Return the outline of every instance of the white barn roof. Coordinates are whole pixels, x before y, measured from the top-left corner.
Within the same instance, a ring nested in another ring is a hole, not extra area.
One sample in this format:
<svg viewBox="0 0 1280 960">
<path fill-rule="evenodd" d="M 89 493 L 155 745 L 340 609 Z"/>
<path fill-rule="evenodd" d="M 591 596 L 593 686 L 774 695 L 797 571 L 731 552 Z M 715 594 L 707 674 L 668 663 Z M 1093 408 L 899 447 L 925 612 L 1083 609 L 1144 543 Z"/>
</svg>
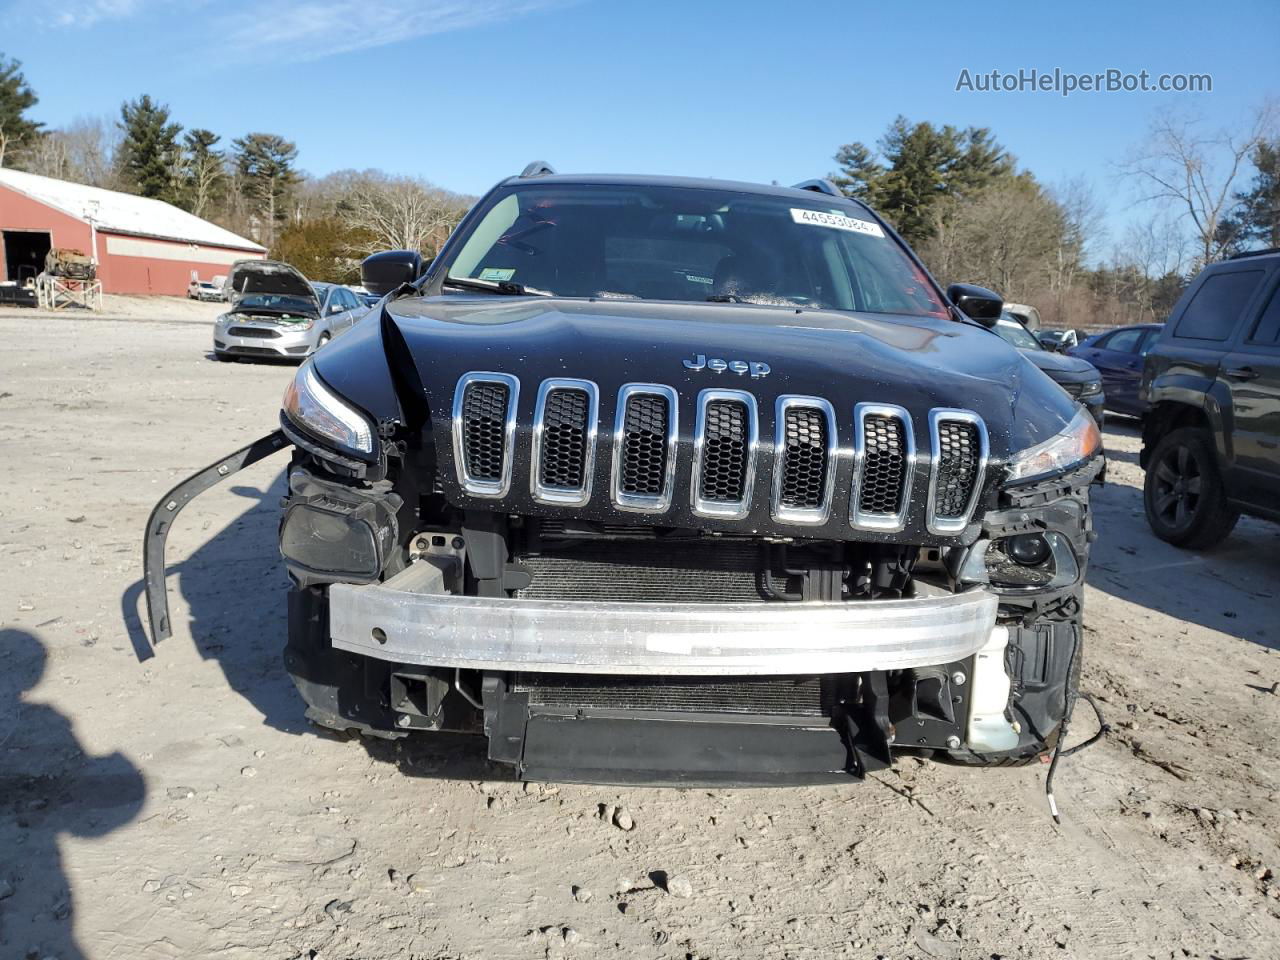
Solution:
<svg viewBox="0 0 1280 960">
<path fill-rule="evenodd" d="M 0 167 L 0 184 L 85 222 L 91 215 L 100 231 L 265 253 L 265 247 L 162 201 L 41 176 Z"/>
</svg>

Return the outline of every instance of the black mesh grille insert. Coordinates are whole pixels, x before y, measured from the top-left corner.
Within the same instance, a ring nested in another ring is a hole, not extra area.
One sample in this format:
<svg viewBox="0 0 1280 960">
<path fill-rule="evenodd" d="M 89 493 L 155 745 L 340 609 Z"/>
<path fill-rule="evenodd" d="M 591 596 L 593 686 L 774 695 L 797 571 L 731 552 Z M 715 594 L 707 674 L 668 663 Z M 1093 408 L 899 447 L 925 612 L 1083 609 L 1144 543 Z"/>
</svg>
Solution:
<svg viewBox="0 0 1280 960">
<path fill-rule="evenodd" d="M 627 398 L 623 431 L 621 485 L 621 492 L 625 494 L 658 496 L 662 493 L 667 461 L 667 427 L 669 420 L 668 400 L 663 396 L 650 394 L 634 394 Z"/>
<path fill-rule="evenodd" d="M 703 500 L 720 502 L 737 503 L 744 499 L 749 448 L 749 414 L 746 404 L 738 400 L 712 400 L 706 405 L 704 439 L 699 487 L 699 495 Z"/>
<path fill-rule="evenodd" d="M 939 444 L 936 487 L 934 497 L 934 515 L 945 520 L 963 517 L 976 480 L 981 452 L 978 430 L 972 423 L 959 421 L 944 421 L 938 425 Z"/>
<path fill-rule="evenodd" d="M 821 506 L 824 500 L 827 465 L 828 422 L 825 415 L 819 408 L 791 407 L 786 410 L 784 448 L 780 502 L 786 508 L 813 509 Z"/>
<path fill-rule="evenodd" d="M 862 513 L 871 514 L 896 515 L 900 510 L 904 501 L 908 459 L 903 422 L 896 417 L 869 413 L 863 420 L 864 457 L 858 508 Z"/>
<path fill-rule="evenodd" d="M 818 677 L 762 677 L 719 679 L 696 677 L 625 677 L 552 674 L 515 674 L 511 688 L 513 693 L 527 693 L 532 707 L 634 710 L 820 717 L 830 715 L 831 699 Z"/>
<path fill-rule="evenodd" d="M 589 398 L 585 390 L 566 388 L 547 392 L 544 409 L 539 482 L 546 487 L 581 489 L 585 481 L 584 473 L 587 448 Z"/>
<path fill-rule="evenodd" d="M 759 546 L 755 543 L 682 541 L 664 542 L 627 541 L 622 543 L 604 542 L 561 547 L 554 552 L 522 557 L 521 562 L 532 575 L 532 584 L 518 593 L 521 598 L 547 600 L 559 599 L 611 601 L 725 602 L 764 601 L 759 585 L 759 571 L 763 563 Z"/>
<path fill-rule="evenodd" d="M 462 409 L 464 452 L 467 475 L 473 480 L 494 482 L 501 480 L 504 457 L 505 427 L 509 390 L 507 384 L 488 382 L 471 382 L 465 388 Z"/>
</svg>

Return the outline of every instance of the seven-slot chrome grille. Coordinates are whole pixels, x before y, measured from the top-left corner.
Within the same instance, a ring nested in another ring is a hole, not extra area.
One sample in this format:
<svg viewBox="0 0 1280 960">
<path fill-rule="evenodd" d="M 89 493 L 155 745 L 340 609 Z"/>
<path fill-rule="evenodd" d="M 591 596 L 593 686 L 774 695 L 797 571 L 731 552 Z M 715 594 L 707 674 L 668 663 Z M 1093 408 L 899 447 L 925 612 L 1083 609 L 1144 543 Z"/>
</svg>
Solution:
<svg viewBox="0 0 1280 960">
<path fill-rule="evenodd" d="M 857 403 L 850 418 L 840 417 L 827 399 L 785 394 L 774 406 L 772 485 L 765 493 L 775 522 L 819 526 L 831 520 L 838 464 L 852 440 L 853 465 L 847 522 L 855 529 L 888 532 L 904 530 L 910 512 L 918 457 L 912 416 L 900 405 Z M 605 446 L 610 500 L 618 510 L 661 514 L 673 508 L 679 452 L 680 401 L 673 387 L 631 382 L 618 391 L 611 439 Z M 757 504 L 756 479 L 761 469 L 758 401 L 752 393 L 738 390 L 706 389 L 695 399 L 689 507 L 695 515 L 727 519 L 745 519 Z M 599 389 L 592 381 L 555 377 L 540 383 L 533 414 L 529 487 L 533 499 L 546 504 L 586 505 L 594 489 L 600 413 Z M 480 497 L 504 497 L 510 492 L 520 383 L 515 376 L 478 371 L 461 377 L 454 394 L 452 432 L 457 479 L 464 492 Z M 928 414 L 929 448 L 919 455 L 920 469 L 929 471 L 925 522 L 931 534 L 959 534 L 968 525 L 981 490 L 989 451 L 983 420 L 970 411 L 938 408 Z"/>
</svg>

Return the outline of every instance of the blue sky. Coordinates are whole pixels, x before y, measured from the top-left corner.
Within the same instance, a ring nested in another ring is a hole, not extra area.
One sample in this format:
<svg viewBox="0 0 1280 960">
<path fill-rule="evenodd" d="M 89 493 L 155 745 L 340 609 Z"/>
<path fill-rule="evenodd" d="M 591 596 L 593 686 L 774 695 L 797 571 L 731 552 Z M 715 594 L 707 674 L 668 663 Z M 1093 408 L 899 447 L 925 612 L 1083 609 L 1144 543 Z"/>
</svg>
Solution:
<svg viewBox="0 0 1280 960">
<path fill-rule="evenodd" d="M 0 0 L 0 52 L 19 58 L 40 100 L 34 116 L 54 127 L 81 115 L 116 115 L 121 101 L 146 92 L 170 106 L 177 121 L 232 137 L 257 129 L 280 133 L 299 144 L 301 167 L 314 174 L 366 166 L 422 176 L 450 189 L 476 194 L 536 157 L 567 171 L 658 172 L 786 182 L 828 174 L 836 147 L 851 140 L 875 141 L 893 117 L 989 126 L 1020 162 L 1046 183 L 1083 175 L 1106 202 L 1113 240 L 1129 215 L 1129 191 L 1114 172 L 1156 108 L 1173 103 L 1203 114 L 1209 124 L 1232 125 L 1266 94 L 1280 94 L 1280 2 L 1163 3 L 919 2 L 913 4 L 740 0 L 287 0 L 275 3 L 150 0 L 63 0 L 49 20 L 47 0 Z M 1212 94 L 1106 93 L 973 93 L 954 90 L 961 71 L 1034 69 L 1084 73 L 1111 69 L 1212 74 Z"/>
</svg>

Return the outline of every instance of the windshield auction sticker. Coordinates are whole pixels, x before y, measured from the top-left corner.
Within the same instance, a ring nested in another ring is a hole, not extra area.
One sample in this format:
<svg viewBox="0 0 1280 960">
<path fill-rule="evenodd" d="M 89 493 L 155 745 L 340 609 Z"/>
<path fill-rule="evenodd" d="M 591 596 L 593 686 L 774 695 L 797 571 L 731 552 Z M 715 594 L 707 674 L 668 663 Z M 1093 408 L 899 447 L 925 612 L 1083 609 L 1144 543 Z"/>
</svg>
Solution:
<svg viewBox="0 0 1280 960">
<path fill-rule="evenodd" d="M 795 208 L 791 208 L 790 212 L 795 223 L 840 229 L 877 237 L 884 238 L 885 234 L 878 224 L 849 217 L 843 214 Z"/>
</svg>

